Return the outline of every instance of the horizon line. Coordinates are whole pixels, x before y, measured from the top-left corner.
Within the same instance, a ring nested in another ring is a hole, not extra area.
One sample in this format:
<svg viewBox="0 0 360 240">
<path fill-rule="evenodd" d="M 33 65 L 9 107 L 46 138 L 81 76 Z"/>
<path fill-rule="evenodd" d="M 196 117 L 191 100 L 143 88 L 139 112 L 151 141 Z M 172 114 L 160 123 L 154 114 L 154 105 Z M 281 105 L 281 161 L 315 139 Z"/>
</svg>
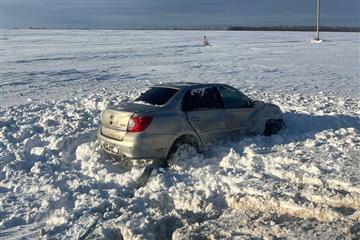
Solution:
<svg viewBox="0 0 360 240">
<path fill-rule="evenodd" d="M 254 26 L 228 25 L 227 26 L 223 25 L 224 26 L 208 26 L 196 27 L 176 26 L 162 27 L 147 27 L 125 28 L 71 28 L 73 27 L 68 28 L 30 27 L 1 27 L 0 29 L 15 30 L 102 30 L 106 31 L 117 30 L 127 30 L 131 31 L 142 30 L 150 30 L 159 31 L 163 30 L 186 31 L 195 31 L 199 30 L 210 31 L 299 31 L 310 32 L 316 30 L 316 25 L 288 25 Z M 347 26 L 320 26 L 320 32 L 360 32 L 360 26 L 351 27 Z"/>
</svg>

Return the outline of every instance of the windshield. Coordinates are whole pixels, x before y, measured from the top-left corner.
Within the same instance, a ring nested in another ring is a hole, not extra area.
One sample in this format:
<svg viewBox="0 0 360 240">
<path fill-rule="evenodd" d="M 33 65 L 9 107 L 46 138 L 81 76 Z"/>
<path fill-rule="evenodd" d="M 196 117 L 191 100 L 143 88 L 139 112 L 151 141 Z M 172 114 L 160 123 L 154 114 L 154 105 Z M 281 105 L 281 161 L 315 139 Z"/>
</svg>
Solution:
<svg viewBox="0 0 360 240">
<path fill-rule="evenodd" d="M 166 104 L 171 97 L 175 95 L 179 90 L 178 89 L 159 87 L 152 87 L 143 93 L 137 98 L 136 98 L 134 102 L 139 102 L 147 104 L 156 105 L 162 105 Z"/>
</svg>

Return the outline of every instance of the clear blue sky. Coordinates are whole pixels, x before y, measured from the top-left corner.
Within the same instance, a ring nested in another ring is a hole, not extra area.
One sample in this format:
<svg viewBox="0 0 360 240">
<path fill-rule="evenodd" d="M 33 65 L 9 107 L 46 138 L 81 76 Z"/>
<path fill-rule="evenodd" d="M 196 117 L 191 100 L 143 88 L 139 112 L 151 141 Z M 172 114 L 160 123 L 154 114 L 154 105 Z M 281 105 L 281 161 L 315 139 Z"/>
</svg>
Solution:
<svg viewBox="0 0 360 240">
<path fill-rule="evenodd" d="M 58 28 L 86 28 L 107 29 L 153 27 L 172 27 L 176 26 L 191 27 L 214 25 L 268 26 L 273 25 L 315 25 L 316 0 L 1 0 L 1 21 L 3 29 L 16 27 L 21 28 L 35 27 Z M 360 26 L 359 20 L 360 10 L 360 0 L 321 0 L 322 5 L 321 12 L 321 23 L 325 26 Z"/>
</svg>

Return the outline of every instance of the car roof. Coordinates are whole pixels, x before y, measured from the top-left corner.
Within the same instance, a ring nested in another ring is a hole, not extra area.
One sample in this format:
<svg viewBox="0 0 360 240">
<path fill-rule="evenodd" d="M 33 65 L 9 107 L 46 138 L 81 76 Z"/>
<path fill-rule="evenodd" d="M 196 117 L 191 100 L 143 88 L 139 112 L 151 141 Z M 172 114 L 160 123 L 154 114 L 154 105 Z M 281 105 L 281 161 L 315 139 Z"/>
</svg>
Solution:
<svg viewBox="0 0 360 240">
<path fill-rule="evenodd" d="M 207 83 L 189 82 L 170 82 L 168 83 L 163 83 L 155 85 L 154 87 L 164 87 L 175 88 L 180 90 L 187 89 L 191 89 L 203 87 L 208 87 L 224 85 L 226 84 L 212 83 Z"/>
</svg>

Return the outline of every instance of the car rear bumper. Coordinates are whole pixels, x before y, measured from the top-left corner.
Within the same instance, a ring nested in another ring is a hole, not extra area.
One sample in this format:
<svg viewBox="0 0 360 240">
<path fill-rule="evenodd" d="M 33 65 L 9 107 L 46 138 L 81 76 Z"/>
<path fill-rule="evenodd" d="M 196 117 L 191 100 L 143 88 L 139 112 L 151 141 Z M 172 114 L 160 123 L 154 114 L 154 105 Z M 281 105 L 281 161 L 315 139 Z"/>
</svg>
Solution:
<svg viewBox="0 0 360 240">
<path fill-rule="evenodd" d="M 127 133 L 124 137 L 122 141 L 116 140 L 103 135 L 102 135 L 100 129 L 98 132 L 98 142 L 102 149 L 111 154 L 120 156 L 124 157 L 128 159 L 145 159 L 150 161 L 153 159 L 164 159 L 167 157 L 167 153 L 170 146 L 167 145 L 172 144 L 170 140 L 171 136 L 165 135 L 148 135 L 140 133 Z"/>
</svg>

